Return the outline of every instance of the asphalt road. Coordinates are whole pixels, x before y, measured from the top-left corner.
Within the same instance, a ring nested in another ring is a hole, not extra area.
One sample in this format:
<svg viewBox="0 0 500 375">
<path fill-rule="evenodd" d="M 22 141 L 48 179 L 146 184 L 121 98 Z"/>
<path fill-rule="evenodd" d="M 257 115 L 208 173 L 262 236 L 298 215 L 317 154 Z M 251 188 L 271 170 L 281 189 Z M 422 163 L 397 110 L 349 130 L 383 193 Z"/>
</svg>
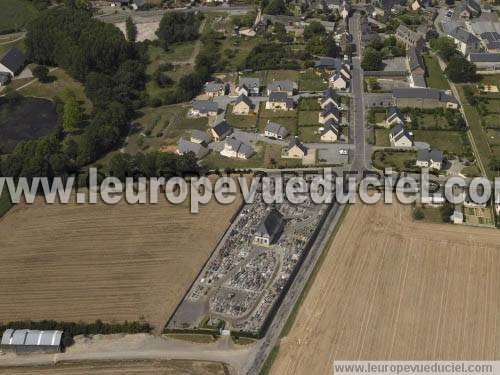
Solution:
<svg viewBox="0 0 500 375">
<path fill-rule="evenodd" d="M 365 126 L 365 110 L 363 96 L 363 72 L 361 68 L 361 57 L 358 52 L 361 51 L 360 14 L 356 12 L 349 20 L 349 28 L 356 46 L 355 51 L 357 51 L 352 60 L 353 65 L 351 87 L 352 92 L 351 103 L 351 116 L 352 134 L 354 139 L 355 151 L 352 161 L 351 169 L 360 172 L 371 169 L 371 150 L 370 145 L 366 143 Z"/>
</svg>

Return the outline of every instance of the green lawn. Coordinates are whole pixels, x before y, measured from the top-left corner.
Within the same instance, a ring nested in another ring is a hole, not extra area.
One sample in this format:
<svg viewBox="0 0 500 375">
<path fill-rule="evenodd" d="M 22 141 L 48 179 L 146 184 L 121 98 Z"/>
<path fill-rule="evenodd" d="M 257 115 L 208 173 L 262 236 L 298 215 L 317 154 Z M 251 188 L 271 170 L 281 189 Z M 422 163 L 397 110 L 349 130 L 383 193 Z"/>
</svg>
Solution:
<svg viewBox="0 0 500 375">
<path fill-rule="evenodd" d="M 223 57 L 227 63 L 225 71 L 236 71 L 241 70 L 244 66 L 246 60 L 252 49 L 257 45 L 262 42 L 262 37 L 246 38 L 248 37 L 235 38 L 229 37 L 224 40 L 222 45 L 220 49 Z"/>
<path fill-rule="evenodd" d="M 29 0 L 0 0 L 0 33 L 7 33 L 17 31 L 23 28 L 26 24 L 37 16 L 39 12 Z"/>
<path fill-rule="evenodd" d="M 391 167 L 397 171 L 415 171 L 419 169 L 414 166 L 416 159 L 416 151 L 405 151 L 383 150 L 378 150 L 373 153 L 372 158 L 373 163 L 374 167 L 381 170 L 387 167 Z M 404 166 L 407 162 L 411 167 Z"/>
<path fill-rule="evenodd" d="M 425 55 L 423 56 L 426 69 L 426 82 L 429 87 L 437 89 L 446 90 L 451 89 L 441 69 L 437 60 L 434 56 Z"/>
<path fill-rule="evenodd" d="M 9 39 L 0 39 L 0 55 L 7 51 L 8 49 L 12 48 L 16 48 L 24 52 L 26 52 L 26 47 L 23 39 L 15 40 L 17 39 L 10 39 L 13 41 L 9 43 Z"/>
<path fill-rule="evenodd" d="M 322 91 L 328 88 L 328 84 L 324 81 L 322 77 L 315 73 L 311 68 L 303 73 L 300 73 L 299 78 L 299 91 Z"/>
<path fill-rule="evenodd" d="M 321 111 L 321 107 L 319 102 L 318 97 L 302 97 L 299 101 L 297 107 L 298 111 Z"/>
<path fill-rule="evenodd" d="M 312 143 L 320 142 L 320 136 L 318 132 L 319 127 L 319 123 L 317 126 L 299 126 L 298 131 L 298 135 L 299 139 L 303 142 L 307 142 Z"/>
<path fill-rule="evenodd" d="M 376 128 L 375 131 L 375 135 L 376 141 L 375 145 L 378 146 L 384 147 L 388 147 L 390 146 L 390 142 L 389 137 L 390 129 L 382 128 Z"/>
<path fill-rule="evenodd" d="M 299 111 L 298 116 L 298 125 L 301 126 L 314 126 L 318 127 L 320 126 L 319 121 L 319 112 L 317 111 Z"/>
<path fill-rule="evenodd" d="M 252 113 L 248 115 L 236 115 L 232 114 L 233 104 L 228 104 L 226 112 L 226 119 L 233 127 L 238 128 L 247 129 L 251 128 L 255 128 L 257 124 L 257 114 Z"/>
<path fill-rule="evenodd" d="M 430 144 L 431 148 L 436 148 L 448 153 L 460 156 L 471 155 L 471 149 L 465 132 L 453 131 L 441 131 L 419 130 L 413 130 L 415 141 L 425 142 Z"/>
<path fill-rule="evenodd" d="M 61 95 L 64 91 L 68 90 L 74 93 L 79 101 L 82 102 L 87 113 L 90 113 L 92 109 L 92 104 L 85 94 L 83 85 L 68 75 L 65 71 L 59 68 L 48 74 L 56 79 L 54 81 L 47 83 L 41 83 L 38 81 L 18 91 L 25 96 L 31 96 L 45 98 L 52 100 Z"/>
</svg>

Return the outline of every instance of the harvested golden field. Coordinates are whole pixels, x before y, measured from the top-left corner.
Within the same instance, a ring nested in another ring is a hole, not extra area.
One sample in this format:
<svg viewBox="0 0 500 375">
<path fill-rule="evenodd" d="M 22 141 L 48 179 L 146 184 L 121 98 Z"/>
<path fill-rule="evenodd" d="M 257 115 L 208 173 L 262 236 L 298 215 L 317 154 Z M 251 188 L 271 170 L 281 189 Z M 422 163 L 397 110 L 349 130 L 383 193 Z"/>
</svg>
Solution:
<svg viewBox="0 0 500 375">
<path fill-rule="evenodd" d="M 86 375 L 90 373 L 97 375 L 113 375 L 117 374 L 136 375 L 168 375 L 172 374 L 199 375 L 225 375 L 224 365 L 216 363 L 192 361 L 171 360 L 167 361 L 121 361 L 73 363 L 59 363 L 54 366 L 13 367 L 7 368 L 0 368 L 0 374 L 19 375 L 61 375 L 65 374 L 80 375 Z"/>
<path fill-rule="evenodd" d="M 385 205 L 370 206 L 358 204 L 350 209 L 317 274 L 313 284 L 301 306 L 289 334 L 282 339 L 277 357 L 271 370 L 271 374 L 332 374 L 332 360 L 436 360 L 463 359 L 473 360 L 500 359 L 500 273 L 500 231 L 459 226 L 427 224 L 412 222 L 409 206 Z"/>
<path fill-rule="evenodd" d="M 129 205 L 123 200 L 120 204 L 111 206 L 101 203 L 94 205 L 61 204 L 47 205 L 40 199 L 32 206 L 18 205 L 0 220 L 0 262 L 3 270 L 0 275 L 0 322 L 27 319 L 35 320 L 46 319 L 70 321 L 112 321 L 137 320 L 142 317 L 160 331 L 206 261 L 240 203 L 240 196 L 232 205 L 220 205 L 214 200 L 205 206 L 200 206 L 200 214 L 190 214 L 188 204 L 171 205 L 161 196 L 158 204 Z"/>
</svg>

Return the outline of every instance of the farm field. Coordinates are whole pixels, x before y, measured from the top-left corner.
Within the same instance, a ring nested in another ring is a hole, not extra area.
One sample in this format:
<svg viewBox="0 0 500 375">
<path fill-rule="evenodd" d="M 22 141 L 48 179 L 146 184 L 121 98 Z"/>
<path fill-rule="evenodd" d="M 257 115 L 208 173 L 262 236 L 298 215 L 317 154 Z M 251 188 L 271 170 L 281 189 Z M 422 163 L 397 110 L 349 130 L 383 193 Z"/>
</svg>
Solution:
<svg viewBox="0 0 500 375">
<path fill-rule="evenodd" d="M 0 221 L 0 263 L 10 271 L 0 274 L 0 322 L 28 319 L 34 320 L 51 319 L 61 321 L 119 321 L 144 319 L 160 331 L 189 287 L 226 228 L 239 203 L 240 197 L 231 205 L 221 205 L 214 201 L 200 208 L 200 214 L 191 214 L 187 203 L 180 205 L 170 205 L 161 195 L 158 204 L 130 205 L 124 201 L 113 206 L 102 203 L 79 205 L 75 203 L 46 205 L 40 200 L 30 206 L 20 204 L 12 208 Z"/>
<path fill-rule="evenodd" d="M 113 361 L 91 362 L 64 362 L 51 366 L 13 367 L 1 368 L 0 373 L 4 373 L 12 375 L 56 375 L 61 374 L 85 375 L 90 373 L 98 375 L 119 374 L 154 375 L 179 374 L 179 373 L 193 375 L 201 374 L 214 375 L 221 375 L 225 374 L 225 368 L 223 364 L 217 363 L 192 361 L 172 360 L 159 361 Z"/>
<path fill-rule="evenodd" d="M 299 309 L 290 331 L 281 341 L 271 374 L 331 374 L 333 360 L 436 360 L 443 359 L 491 360 L 500 358 L 500 323 L 496 317 L 500 306 L 500 280 L 496 266 L 500 260 L 498 249 L 500 232 L 492 229 L 464 228 L 460 226 L 418 223 L 411 220 L 411 206 L 391 205 L 369 205 L 355 204 L 349 211 L 321 266 L 309 291 Z"/>
</svg>

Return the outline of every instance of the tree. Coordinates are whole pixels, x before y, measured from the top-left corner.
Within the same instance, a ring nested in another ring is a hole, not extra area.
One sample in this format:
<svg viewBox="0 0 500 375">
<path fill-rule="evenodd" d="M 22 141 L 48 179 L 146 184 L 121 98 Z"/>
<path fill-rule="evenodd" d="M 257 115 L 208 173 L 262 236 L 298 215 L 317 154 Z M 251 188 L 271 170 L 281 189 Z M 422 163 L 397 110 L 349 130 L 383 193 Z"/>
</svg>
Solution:
<svg viewBox="0 0 500 375">
<path fill-rule="evenodd" d="M 361 64 L 361 66 L 364 70 L 369 71 L 378 71 L 383 69 L 382 54 L 380 51 L 375 50 L 372 48 L 366 48 L 366 49 L 363 54 L 363 58 Z"/>
<path fill-rule="evenodd" d="M 303 36 L 305 40 L 308 40 L 318 35 L 323 35 L 327 32 L 325 28 L 320 22 L 316 21 L 312 21 L 311 23 L 304 28 L 304 31 Z"/>
<path fill-rule="evenodd" d="M 413 216 L 415 220 L 421 220 L 425 218 L 425 215 L 422 209 L 420 208 L 415 208 L 415 210 L 413 212 Z"/>
<path fill-rule="evenodd" d="M 284 0 L 270 0 L 269 4 L 264 8 L 264 13 L 272 15 L 285 14 L 287 10 Z"/>
<path fill-rule="evenodd" d="M 75 95 L 72 91 L 66 91 L 63 95 L 64 106 L 62 120 L 62 126 L 65 131 L 69 132 L 75 129 L 75 128 L 82 119 L 82 115 L 80 106 Z"/>
<path fill-rule="evenodd" d="M 192 12 L 187 13 L 165 13 L 160 22 L 159 28 L 156 32 L 160 42 L 160 45 L 167 51 L 169 44 L 180 42 L 195 40 L 199 37 L 198 31 L 200 22 L 198 17 Z"/>
<path fill-rule="evenodd" d="M 334 39 L 333 35 L 329 34 L 324 41 L 324 52 L 325 56 L 332 57 L 338 57 L 340 53 L 340 49 L 338 45 L 336 43 Z"/>
<path fill-rule="evenodd" d="M 445 73 L 452 82 L 458 83 L 469 82 L 473 82 L 477 80 L 476 66 L 463 57 L 453 57 L 445 69 Z"/>
<path fill-rule="evenodd" d="M 447 37 L 439 37 L 434 39 L 430 41 L 431 48 L 435 50 L 444 60 L 449 61 L 453 57 L 459 54 L 457 50 L 454 42 L 451 38 Z"/>
<path fill-rule="evenodd" d="M 137 28 L 133 21 L 131 17 L 129 16 L 126 21 L 126 30 L 127 40 L 130 42 L 134 42 L 136 41 L 137 33 Z"/>
<path fill-rule="evenodd" d="M 46 66 L 42 65 L 37 65 L 33 70 L 32 72 L 34 77 L 38 79 L 41 83 L 47 83 L 49 80 L 49 75 L 48 77 L 49 70 Z"/>
</svg>

